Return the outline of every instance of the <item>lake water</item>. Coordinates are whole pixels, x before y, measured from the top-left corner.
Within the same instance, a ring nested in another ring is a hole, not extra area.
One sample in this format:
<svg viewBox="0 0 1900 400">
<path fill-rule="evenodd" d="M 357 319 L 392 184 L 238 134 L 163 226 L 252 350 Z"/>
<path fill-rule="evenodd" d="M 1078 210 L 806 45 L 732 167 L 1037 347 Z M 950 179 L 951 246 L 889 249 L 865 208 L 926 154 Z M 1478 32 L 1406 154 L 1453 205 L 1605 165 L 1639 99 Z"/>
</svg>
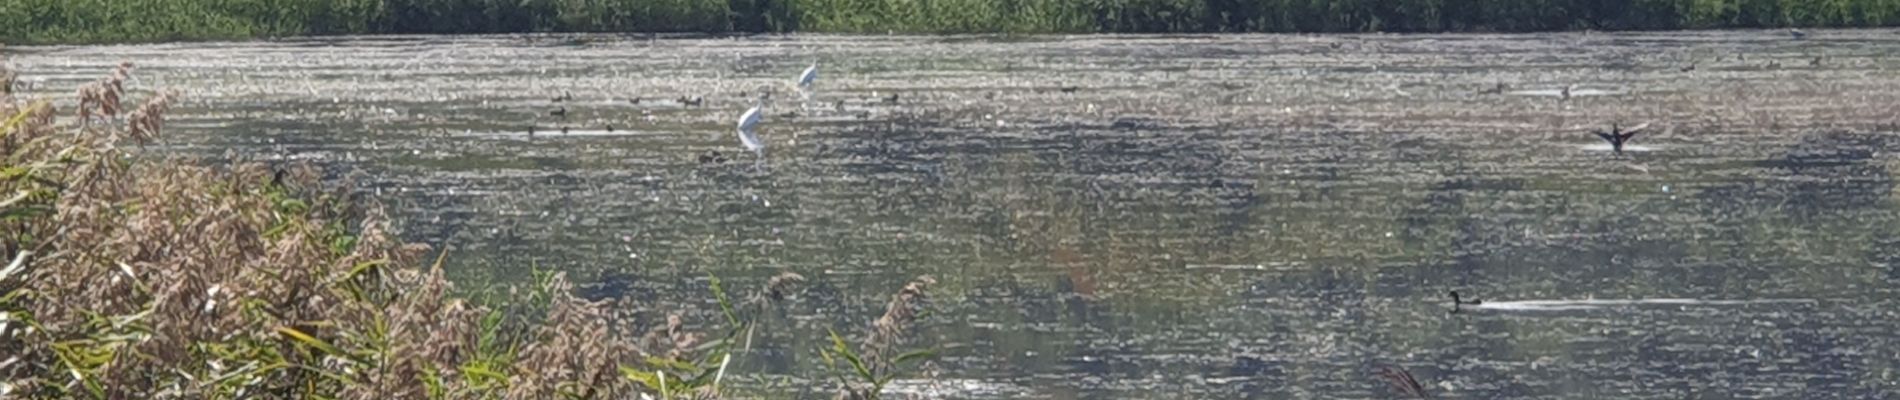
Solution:
<svg viewBox="0 0 1900 400">
<path fill-rule="evenodd" d="M 451 245 L 454 275 L 470 285 L 523 283 L 534 266 L 568 272 L 590 296 L 633 295 L 648 323 L 677 312 L 699 331 L 722 327 L 706 278 L 717 274 L 734 291 L 753 291 L 771 276 L 791 270 L 811 281 L 731 373 L 742 386 L 826 398 L 817 355 L 826 328 L 859 333 L 904 282 L 924 274 L 939 281 L 916 343 L 947 348 L 920 378 L 901 381 L 892 391 L 942 398 L 1396 398 L 1370 371 L 1375 365 L 1403 365 L 1438 397 L 1479 399 L 1900 398 L 1900 204 L 1894 178 L 1900 159 L 1900 31 L 1817 31 L 1801 41 L 1778 31 L 1613 34 L 964 37 L 816 36 L 696 39 L 602 36 L 375 37 L 162 45 L 7 48 L 34 93 L 63 96 L 125 59 L 139 64 L 134 92 L 173 86 L 184 92 L 159 151 L 223 161 L 306 162 L 388 204 L 409 240 Z M 762 160 L 740 148 L 733 123 L 768 90 Z M 1617 155 L 1589 130 L 1653 123 Z M 815 94 L 808 102 L 790 90 L 793 78 L 813 61 L 822 66 Z M 1486 301 L 1452 315 L 1449 289 Z M 731 162 L 702 164 L 698 157 L 713 150 Z"/>
</svg>

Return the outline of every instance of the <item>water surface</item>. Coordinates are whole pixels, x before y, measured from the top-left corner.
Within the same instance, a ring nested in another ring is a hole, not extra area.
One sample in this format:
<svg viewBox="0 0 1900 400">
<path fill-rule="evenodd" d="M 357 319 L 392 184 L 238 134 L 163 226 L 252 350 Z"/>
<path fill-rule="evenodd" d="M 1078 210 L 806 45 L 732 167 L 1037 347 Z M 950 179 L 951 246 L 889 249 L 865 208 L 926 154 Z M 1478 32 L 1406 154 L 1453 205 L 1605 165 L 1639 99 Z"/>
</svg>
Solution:
<svg viewBox="0 0 1900 400">
<path fill-rule="evenodd" d="M 784 271 L 800 272 L 811 284 L 738 368 L 743 384 L 823 398 L 816 351 L 825 328 L 860 332 L 904 281 L 926 274 L 940 281 L 919 342 L 951 346 L 923 380 L 901 382 L 894 390 L 946 398 L 1396 398 L 1367 371 L 1377 364 L 1405 365 L 1440 397 L 1482 399 L 1900 398 L 1899 205 L 1895 198 L 1900 33 L 1877 30 L 1816 32 L 1799 42 L 1775 31 L 1614 34 L 1253 36 L 900 37 L 815 36 L 701 39 L 510 36 L 331 38 L 239 43 L 9 48 L 11 61 L 42 95 L 63 94 L 127 59 L 140 65 L 132 89 L 182 88 L 161 151 L 215 160 L 313 163 L 388 203 L 409 240 L 451 245 L 456 277 L 468 282 L 520 283 L 534 266 L 570 272 L 593 295 L 633 295 L 649 322 L 680 312 L 696 329 L 715 330 L 721 320 L 707 290 L 709 274 L 742 291 Z M 755 97 L 769 91 L 763 160 L 741 150 L 732 125 Z M 1587 131 L 1653 122 L 1630 151 L 1616 155 Z M 822 65 L 817 94 L 807 103 L 791 92 L 792 79 L 812 61 Z M 1453 315 L 1444 293 L 1454 288 L 1488 302 Z M 731 162 L 706 165 L 698 157 L 714 150 Z"/>
</svg>

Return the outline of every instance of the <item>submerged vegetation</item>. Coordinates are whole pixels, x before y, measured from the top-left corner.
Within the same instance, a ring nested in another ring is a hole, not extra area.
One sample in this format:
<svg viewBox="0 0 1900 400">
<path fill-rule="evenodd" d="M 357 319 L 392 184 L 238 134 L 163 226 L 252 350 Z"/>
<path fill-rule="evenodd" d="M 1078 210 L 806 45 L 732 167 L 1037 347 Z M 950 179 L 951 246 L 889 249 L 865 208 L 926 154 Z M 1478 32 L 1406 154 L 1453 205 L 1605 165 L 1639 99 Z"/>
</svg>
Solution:
<svg viewBox="0 0 1900 400">
<path fill-rule="evenodd" d="M 137 155 L 120 144 L 160 141 L 165 113 L 177 96 L 169 90 L 134 92 L 125 86 L 135 67 L 125 62 L 103 78 L 79 88 L 76 108 L 62 111 L 46 100 L 24 100 L 0 91 L 0 287 L 0 398 L 334 398 L 379 399 L 505 398 L 721 398 L 720 383 L 754 327 L 758 310 L 791 298 L 802 277 L 787 272 L 739 303 L 732 303 L 714 278 L 711 293 L 727 311 L 726 330 L 711 339 L 689 330 L 677 314 L 656 330 L 637 329 L 628 298 L 582 299 L 560 273 L 538 272 L 533 284 L 501 289 L 509 300 L 484 302 L 464 300 L 442 271 L 450 251 L 396 241 L 381 210 L 351 193 L 349 184 L 325 186 L 309 168 L 271 169 L 261 165 L 205 166 L 184 159 Z M 870 324 L 861 348 L 837 345 L 810 351 L 853 359 L 848 369 L 874 372 L 879 386 L 898 374 L 893 366 L 929 357 L 928 351 L 888 357 L 921 311 L 927 277 L 902 289 L 883 318 Z M 841 381 L 836 388 L 842 398 L 876 398 L 859 383 Z M 13 76 L 0 65 L 0 79 Z"/>
<path fill-rule="evenodd" d="M 923 1 L 841 0 L 245 0 L 12 0 L 0 6 L 0 40 L 36 43 L 131 41 L 380 33 L 643 32 L 918 32 L 941 33 L 1006 32 L 1354 32 L 1535 31 L 1581 29 L 1644 30 L 1805 26 L 1851 27 L 1900 25 L 1900 3 L 1885 0 L 1792 1 L 1788 0 L 1227 0 L 945 0 Z"/>
</svg>

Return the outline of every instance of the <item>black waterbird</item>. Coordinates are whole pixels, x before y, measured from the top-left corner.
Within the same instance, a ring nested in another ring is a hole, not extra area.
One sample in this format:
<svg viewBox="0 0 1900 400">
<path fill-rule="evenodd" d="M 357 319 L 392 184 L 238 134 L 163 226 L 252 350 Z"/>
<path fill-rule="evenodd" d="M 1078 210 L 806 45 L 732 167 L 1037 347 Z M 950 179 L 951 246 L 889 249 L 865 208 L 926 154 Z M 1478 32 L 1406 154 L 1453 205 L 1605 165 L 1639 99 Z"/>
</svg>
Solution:
<svg viewBox="0 0 1900 400">
<path fill-rule="evenodd" d="M 1483 302 L 1477 299 L 1467 300 L 1461 299 L 1460 294 L 1454 290 L 1449 292 L 1449 294 L 1453 301 L 1454 308 L 1451 312 L 1456 313 L 1461 311 L 1461 305 L 1479 305 Z"/>
<path fill-rule="evenodd" d="M 1633 137 L 1647 128 L 1650 125 L 1646 123 L 1626 130 L 1621 129 L 1618 125 L 1614 124 L 1609 132 L 1599 130 L 1593 131 L 1594 134 L 1610 143 L 1615 153 L 1621 153 L 1627 142 Z"/>
</svg>

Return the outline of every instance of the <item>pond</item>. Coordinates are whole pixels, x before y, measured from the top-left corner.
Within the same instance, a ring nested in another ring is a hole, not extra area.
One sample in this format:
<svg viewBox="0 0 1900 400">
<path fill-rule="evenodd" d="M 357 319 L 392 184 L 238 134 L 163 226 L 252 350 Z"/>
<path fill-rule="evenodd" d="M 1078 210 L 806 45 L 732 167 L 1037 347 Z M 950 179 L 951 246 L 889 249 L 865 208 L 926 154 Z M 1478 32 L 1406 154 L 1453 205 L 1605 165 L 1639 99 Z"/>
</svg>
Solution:
<svg viewBox="0 0 1900 400">
<path fill-rule="evenodd" d="M 1894 177 L 1900 156 L 1900 31 L 1816 31 L 1798 41 L 1779 31 L 1453 35 L 1042 36 L 658 38 L 640 35 L 348 37 L 229 43 L 7 48 L 32 94 L 65 94 L 127 60 L 139 65 L 131 90 L 177 87 L 184 95 L 156 152 L 226 162 L 307 163 L 386 205 L 407 239 L 448 248 L 453 274 L 466 286 L 526 283 L 535 269 L 566 272 L 588 296 L 631 296 L 648 324 L 679 314 L 690 329 L 712 332 L 725 326 L 708 277 L 746 293 L 787 271 L 809 279 L 729 373 L 752 390 L 828 399 L 819 356 L 828 329 L 858 336 L 904 283 L 925 274 L 937 280 L 911 347 L 943 349 L 938 358 L 890 391 L 940 398 L 1397 398 L 1371 371 L 1381 365 L 1404 366 L 1436 397 L 1486 399 L 1881 398 L 1900 396 L 1900 216 Z M 759 156 L 740 147 L 734 124 L 765 93 Z M 1589 132 L 1651 123 L 1621 154 Z M 808 100 L 791 85 L 814 62 L 820 75 Z M 1452 314 L 1451 289 L 1484 301 Z"/>
</svg>

